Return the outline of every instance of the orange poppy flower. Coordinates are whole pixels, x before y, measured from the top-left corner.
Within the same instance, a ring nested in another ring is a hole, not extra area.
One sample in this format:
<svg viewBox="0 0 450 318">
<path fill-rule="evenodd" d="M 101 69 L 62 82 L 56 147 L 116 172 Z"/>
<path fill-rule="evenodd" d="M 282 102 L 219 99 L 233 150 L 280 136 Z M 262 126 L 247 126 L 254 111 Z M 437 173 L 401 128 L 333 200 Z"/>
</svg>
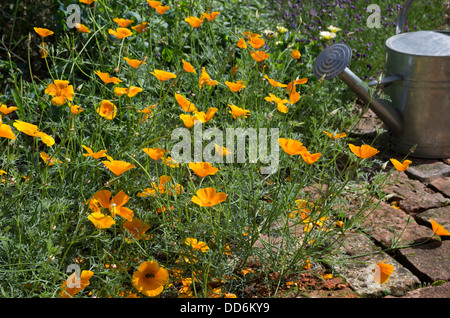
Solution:
<svg viewBox="0 0 450 318">
<path fill-rule="evenodd" d="M 285 152 L 290 155 L 299 155 L 306 153 L 307 151 L 306 147 L 299 141 L 291 139 L 281 138 L 279 138 L 278 141 L 280 145 Z"/>
<path fill-rule="evenodd" d="M 103 100 L 100 104 L 100 108 L 99 106 L 96 110 L 99 115 L 103 117 L 107 120 L 111 120 L 116 117 L 117 112 L 117 108 L 112 102 L 105 100 Z"/>
<path fill-rule="evenodd" d="M 114 18 L 113 21 L 117 23 L 120 27 L 125 28 L 126 28 L 135 21 L 127 19 L 119 18 Z"/>
<path fill-rule="evenodd" d="M 245 38 L 240 38 L 237 44 L 238 47 L 244 49 L 248 48 L 247 47 L 247 45 L 244 39 Z"/>
<path fill-rule="evenodd" d="M 141 24 L 134 26 L 132 26 L 132 30 L 133 29 L 138 32 L 141 33 L 146 31 L 146 28 L 148 24 L 148 22 L 142 22 Z"/>
<path fill-rule="evenodd" d="M 383 261 L 378 263 L 377 262 L 376 268 L 372 271 L 375 273 L 374 276 L 374 281 L 379 284 L 383 284 L 387 282 L 389 279 L 394 270 L 394 266 L 389 264 L 385 264 L 386 260 Z"/>
<path fill-rule="evenodd" d="M 285 113 L 289 112 L 288 111 L 288 109 L 286 105 L 284 104 L 289 103 L 289 100 L 285 99 L 282 99 L 272 94 L 269 94 L 269 96 L 265 97 L 265 100 L 269 102 L 273 102 L 277 104 L 277 108 L 280 112 Z"/>
<path fill-rule="evenodd" d="M 105 73 L 98 71 L 94 71 L 95 74 L 99 76 L 102 81 L 106 84 L 111 83 L 113 83 L 117 85 L 120 81 L 121 82 L 123 81 L 116 77 L 110 77 L 110 74 L 105 72 Z"/>
<path fill-rule="evenodd" d="M 241 89 L 245 88 L 245 83 L 244 83 L 241 81 L 233 82 L 225 81 L 225 83 L 229 88 L 231 91 L 236 92 L 240 91 Z"/>
<path fill-rule="evenodd" d="M 205 242 L 201 241 L 196 240 L 198 239 L 192 238 L 186 238 L 185 243 L 185 244 L 189 246 L 196 251 L 207 252 L 209 249 L 208 245 Z"/>
<path fill-rule="evenodd" d="M 202 13 L 202 17 L 203 15 L 207 20 L 212 21 L 216 18 L 219 13 L 220 15 L 220 12 L 211 12 L 210 14 L 206 13 Z"/>
<path fill-rule="evenodd" d="M 149 188 L 144 189 L 143 192 L 137 194 L 137 196 L 144 197 L 152 196 L 153 197 L 157 196 L 158 193 L 163 194 L 167 192 L 169 194 L 174 194 L 165 186 L 173 179 L 169 176 L 163 175 L 159 177 L 159 184 L 156 184 L 156 182 L 152 182 L 151 187 Z M 177 194 L 181 193 L 183 189 L 181 185 L 174 185 L 171 189 L 175 189 Z"/>
<path fill-rule="evenodd" d="M 298 85 L 304 84 L 308 82 L 308 78 L 301 78 L 303 79 L 298 79 L 288 84 L 286 89 L 288 93 L 291 93 L 291 91 L 295 91 L 295 86 Z"/>
<path fill-rule="evenodd" d="M 113 35 L 119 39 L 124 39 L 124 38 L 132 35 L 133 34 L 129 29 L 125 28 L 117 28 L 116 30 L 110 29 L 109 28 L 108 33 Z"/>
<path fill-rule="evenodd" d="M 74 25 L 75 29 L 76 28 L 78 32 L 83 33 L 91 33 L 90 29 L 86 26 L 84 24 L 76 23 Z"/>
<path fill-rule="evenodd" d="M 298 100 L 299 102 L 300 97 L 301 97 L 299 93 L 297 91 L 296 93 L 295 85 L 294 87 L 290 93 L 289 96 L 289 101 L 291 104 L 295 104 Z"/>
<path fill-rule="evenodd" d="M 138 270 L 133 273 L 132 282 L 137 291 L 147 296 L 152 297 L 158 296 L 164 290 L 164 286 L 169 282 L 169 274 L 167 270 L 159 266 L 159 264 L 155 261 L 147 261 L 139 265 Z"/>
<path fill-rule="evenodd" d="M 120 97 L 128 93 L 128 89 L 123 87 L 115 87 L 114 90 L 114 94 L 118 96 L 119 97 Z"/>
<path fill-rule="evenodd" d="M 115 222 L 113 218 L 109 215 L 105 215 L 102 213 L 98 212 L 94 212 L 90 214 L 89 214 L 87 218 L 93 223 L 96 228 L 101 229 L 105 229 L 110 228 L 113 224 L 114 226 Z"/>
<path fill-rule="evenodd" d="M 127 96 L 129 97 L 133 97 L 137 95 L 139 93 L 143 91 L 143 89 L 138 87 L 133 86 L 129 86 L 131 87 L 128 89 Z"/>
<path fill-rule="evenodd" d="M 265 40 L 260 37 L 258 37 L 254 36 L 253 38 L 252 36 L 248 42 L 249 46 L 250 44 L 254 49 L 258 49 L 260 48 L 265 44 Z"/>
<path fill-rule="evenodd" d="M 214 175 L 219 169 L 215 167 L 213 167 L 210 163 L 206 162 L 202 162 L 196 163 L 191 162 L 190 164 L 189 162 L 189 168 L 194 171 L 194 173 L 203 178 L 209 175 Z"/>
<path fill-rule="evenodd" d="M 195 74 L 197 73 L 196 71 L 190 63 L 185 61 L 186 60 L 182 59 L 183 67 L 183 68 L 186 72 L 190 72 Z"/>
<path fill-rule="evenodd" d="M 5 115 L 9 114 L 18 109 L 18 107 L 12 106 L 9 107 L 4 104 L 0 104 L 0 113 L 4 114 Z"/>
<path fill-rule="evenodd" d="M 131 169 L 136 167 L 136 166 L 127 162 L 123 161 L 116 160 L 110 159 L 110 161 L 102 161 L 103 164 L 111 171 L 117 176 L 118 176 L 127 171 Z"/>
<path fill-rule="evenodd" d="M 1 116 L 0 117 L 0 137 L 6 138 L 14 140 L 16 139 L 16 137 L 12 130 L 12 128 L 8 125 L 2 123 Z"/>
<path fill-rule="evenodd" d="M 231 109 L 229 113 L 232 114 L 234 119 L 235 119 L 242 116 L 245 118 L 246 118 L 250 115 L 250 111 L 248 110 L 246 110 L 237 106 L 228 104 L 228 105 Z"/>
<path fill-rule="evenodd" d="M 162 5 L 161 2 L 157 1 L 147 0 L 148 4 L 153 8 L 157 8 L 155 7 Z"/>
<path fill-rule="evenodd" d="M 40 156 L 45 163 L 49 166 L 51 166 L 55 164 L 56 163 L 62 163 L 62 161 L 55 159 L 44 152 L 40 152 Z"/>
<path fill-rule="evenodd" d="M 150 229 L 150 226 L 146 223 L 134 217 L 131 221 L 127 220 L 127 221 L 123 223 L 123 227 L 126 231 L 133 239 L 126 237 L 125 240 L 129 243 L 133 241 L 133 240 L 148 239 L 148 236 L 144 233 Z"/>
<path fill-rule="evenodd" d="M 170 9 L 170 7 L 166 5 L 167 6 L 160 5 L 156 7 L 155 6 L 155 10 L 161 15 L 165 13 L 166 11 Z"/>
<path fill-rule="evenodd" d="M 316 153 L 312 154 L 307 151 L 301 153 L 301 155 L 303 159 L 307 164 L 311 164 L 316 162 L 322 155 L 321 153 Z"/>
<path fill-rule="evenodd" d="M 74 113 L 72 114 L 77 115 L 84 111 L 85 110 L 81 108 L 81 107 L 77 105 L 73 105 L 69 102 L 68 104 L 70 108 L 71 113 Z"/>
<path fill-rule="evenodd" d="M 347 136 L 345 132 L 339 134 L 323 131 L 323 133 L 324 133 L 330 138 L 335 139 L 333 140 L 340 138 L 346 137 Z"/>
<path fill-rule="evenodd" d="M 45 90 L 45 93 L 51 95 L 49 96 L 54 96 L 51 100 L 51 104 L 58 106 L 64 105 L 67 101 L 67 100 L 72 101 L 74 97 L 74 90 L 72 85 L 68 85 L 70 81 L 60 80 L 55 80 L 54 83 L 49 84 Z"/>
<path fill-rule="evenodd" d="M 197 109 L 193 103 L 192 103 L 186 98 L 182 95 L 177 93 L 175 93 L 175 98 L 177 102 L 182 108 L 184 112 L 196 112 L 197 110 Z"/>
<path fill-rule="evenodd" d="M 42 28 L 34 27 L 34 31 L 40 36 L 43 38 L 44 38 L 53 34 L 54 34 L 54 32 L 48 29 L 44 28 Z"/>
<path fill-rule="evenodd" d="M 391 158 L 390 160 L 393 165 L 394 165 L 395 169 L 399 171 L 403 171 L 407 170 L 409 166 L 412 162 L 413 161 L 408 160 L 404 160 L 403 163 L 402 163 L 395 159 Z"/>
<path fill-rule="evenodd" d="M 357 156 L 364 159 L 366 158 L 370 158 L 380 152 L 376 149 L 368 145 L 362 145 L 361 147 L 353 145 L 354 144 L 349 144 L 349 147 L 352 152 Z"/>
<path fill-rule="evenodd" d="M 450 232 L 446 230 L 443 226 L 439 224 L 432 219 L 430 219 L 430 224 L 431 222 L 433 232 L 437 235 L 442 236 L 449 236 L 450 234 Z"/>
<path fill-rule="evenodd" d="M 166 151 L 160 148 L 156 148 L 158 147 L 154 148 L 143 148 L 142 150 L 149 156 L 154 160 L 158 160 L 162 158 L 164 155 Z"/>
<path fill-rule="evenodd" d="M 211 207 L 216 205 L 226 200 L 227 196 L 227 194 L 220 192 L 217 193 L 215 188 L 209 187 L 211 188 L 204 188 L 197 191 L 195 195 L 191 198 L 192 202 L 193 202 L 200 206 L 207 207 Z"/>
<path fill-rule="evenodd" d="M 185 19 L 184 21 L 190 24 L 192 27 L 197 28 L 204 22 L 204 18 L 199 18 L 191 16 L 186 18 Z"/>
<path fill-rule="evenodd" d="M 206 115 L 203 111 L 199 112 L 194 113 L 194 117 L 203 123 L 210 121 L 218 110 L 218 109 L 214 107 L 211 107 L 207 110 Z"/>
<path fill-rule="evenodd" d="M 193 115 L 185 114 L 181 114 L 179 117 L 183 122 L 186 128 L 188 128 L 188 129 L 194 126 L 196 120 L 199 120 Z"/>
<path fill-rule="evenodd" d="M 215 151 L 221 156 L 225 156 L 231 154 L 233 153 L 228 149 L 224 147 L 220 146 L 216 144 L 214 144 L 215 148 Z"/>
<path fill-rule="evenodd" d="M 296 49 L 294 49 L 291 54 L 291 57 L 294 59 L 299 59 L 301 57 L 301 53 Z"/>
<path fill-rule="evenodd" d="M 13 126 L 17 128 L 20 131 L 30 136 L 35 137 L 40 137 L 43 142 L 48 146 L 52 146 L 55 142 L 53 138 L 45 133 L 40 131 L 39 130 L 37 126 L 32 124 L 17 120 L 13 124 Z"/>
<path fill-rule="evenodd" d="M 97 152 L 94 153 L 91 148 L 88 147 L 84 145 L 81 146 L 87 151 L 87 153 L 83 153 L 83 156 L 87 157 L 91 157 L 95 159 L 100 159 L 98 158 L 106 157 L 106 154 L 107 150 L 101 150 Z"/>
<path fill-rule="evenodd" d="M 133 218 L 134 212 L 128 208 L 123 206 L 129 201 L 129 196 L 125 194 L 123 190 L 119 191 L 111 200 L 111 192 L 108 190 L 101 190 L 94 194 L 93 198 L 99 203 L 101 207 L 109 210 L 113 218 L 115 215 L 119 215 L 127 220 L 131 221 Z"/>
<path fill-rule="evenodd" d="M 254 51 L 250 52 L 251 56 L 255 61 L 260 62 L 265 60 L 269 58 L 269 54 L 266 53 L 262 51 Z"/>
<path fill-rule="evenodd" d="M 96 0 L 79 0 L 80 3 L 86 3 L 84 4 L 91 5 L 94 1 L 98 1 Z"/>
<path fill-rule="evenodd" d="M 44 42 L 42 42 L 39 47 L 40 47 L 41 58 L 46 58 L 49 54 L 48 47 L 47 49 L 47 44 Z"/>
<path fill-rule="evenodd" d="M 175 74 L 168 72 L 160 70 L 156 70 L 155 68 L 154 72 L 150 72 L 150 74 L 153 74 L 158 80 L 163 81 L 164 81 L 178 77 Z"/>
<path fill-rule="evenodd" d="M 276 80 L 271 79 L 266 75 L 264 76 L 273 87 L 279 87 L 283 88 L 288 86 L 286 85 L 276 81 Z"/>
<path fill-rule="evenodd" d="M 219 83 L 216 81 L 211 79 L 209 74 L 206 71 L 205 67 L 203 67 L 202 70 L 202 72 L 199 79 L 199 87 L 201 88 L 206 84 L 210 85 L 211 86 L 216 85 Z"/>
<path fill-rule="evenodd" d="M 128 57 L 124 57 L 124 58 L 127 62 L 132 68 L 136 68 L 142 65 L 142 64 L 146 64 L 145 62 L 140 60 L 134 59 L 129 59 Z"/>
<path fill-rule="evenodd" d="M 62 289 L 61 296 L 63 298 L 73 298 L 75 294 L 79 293 L 81 291 L 85 288 L 90 284 L 90 279 L 94 274 L 94 272 L 86 270 L 83 270 L 80 275 L 80 277 L 77 277 L 76 272 L 69 276 L 67 280 L 62 284 L 61 289 Z"/>
</svg>

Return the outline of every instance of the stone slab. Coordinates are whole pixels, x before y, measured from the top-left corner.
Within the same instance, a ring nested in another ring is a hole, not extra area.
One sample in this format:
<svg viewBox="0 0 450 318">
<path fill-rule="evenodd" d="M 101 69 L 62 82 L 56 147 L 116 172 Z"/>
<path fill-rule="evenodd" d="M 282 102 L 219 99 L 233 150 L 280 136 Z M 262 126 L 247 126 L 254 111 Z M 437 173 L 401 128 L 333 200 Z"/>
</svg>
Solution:
<svg viewBox="0 0 450 318">
<path fill-rule="evenodd" d="M 385 248 L 393 247 L 391 245 L 402 246 L 425 241 L 433 235 L 433 231 L 426 226 L 420 225 L 412 217 L 401 210 L 395 208 L 384 202 L 380 202 L 379 206 L 369 214 L 366 217 L 362 223 L 362 227 L 364 231 Z"/>
<path fill-rule="evenodd" d="M 439 178 L 432 180 L 429 184 L 430 187 L 435 190 L 438 191 L 444 195 L 445 197 L 450 198 L 450 177 L 446 177 L 444 178 Z"/>
<path fill-rule="evenodd" d="M 450 166 L 441 161 L 430 163 L 424 164 L 414 165 L 414 159 L 413 164 L 409 166 L 408 170 L 406 170 L 406 174 L 411 178 L 423 182 L 430 182 L 435 179 L 447 177 L 450 177 Z"/>
<path fill-rule="evenodd" d="M 448 240 L 443 241 L 433 240 L 428 243 L 402 249 L 398 250 L 399 255 L 403 258 L 402 263 L 407 264 L 408 268 L 422 281 L 431 283 L 439 280 L 450 281 L 450 241 Z"/>
<path fill-rule="evenodd" d="M 391 185 L 385 187 L 383 190 L 386 194 L 391 196 L 391 198 L 399 201 L 399 208 L 409 214 L 414 214 L 422 212 L 425 210 L 440 207 L 448 204 L 450 200 L 441 194 L 430 189 L 420 181 L 408 178 L 405 172 L 394 172 L 389 178 Z"/>
<path fill-rule="evenodd" d="M 342 252 L 346 254 L 343 258 L 352 257 L 352 262 L 337 263 L 334 268 L 338 275 L 342 276 L 359 295 L 367 297 L 378 297 L 386 294 L 390 294 L 396 296 L 402 296 L 415 287 L 419 286 L 420 282 L 418 278 L 393 258 L 385 253 L 363 234 L 355 232 L 349 234 L 343 239 Z M 394 271 L 387 282 L 383 284 L 377 284 L 374 280 L 374 274 L 373 270 L 376 268 L 376 264 L 385 260 L 389 264 L 394 265 Z"/>
<path fill-rule="evenodd" d="M 432 219 L 439 224 L 450 231 L 450 206 L 444 206 L 446 207 L 442 207 L 428 210 L 423 212 L 416 215 L 416 220 L 421 224 L 423 224 L 431 228 L 430 218 L 431 219 Z"/>
<path fill-rule="evenodd" d="M 420 288 L 408 292 L 403 296 L 399 298 L 450 298 L 450 282 L 446 282 L 442 284 L 437 286 L 431 286 Z M 395 298 L 392 296 L 387 296 L 384 298 Z"/>
</svg>

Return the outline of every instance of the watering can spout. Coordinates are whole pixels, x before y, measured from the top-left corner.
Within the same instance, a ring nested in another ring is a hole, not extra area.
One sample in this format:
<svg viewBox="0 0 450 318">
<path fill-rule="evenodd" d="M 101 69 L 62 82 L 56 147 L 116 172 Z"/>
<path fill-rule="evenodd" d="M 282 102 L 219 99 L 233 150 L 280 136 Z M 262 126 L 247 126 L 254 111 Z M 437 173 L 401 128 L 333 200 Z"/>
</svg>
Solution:
<svg viewBox="0 0 450 318">
<path fill-rule="evenodd" d="M 400 135 L 403 130 L 403 125 L 401 116 L 389 102 L 380 98 L 380 97 L 370 91 L 359 77 L 352 72 L 347 66 L 349 64 L 352 54 L 350 47 L 343 43 L 337 43 L 325 49 L 319 54 L 314 63 L 314 75 L 318 78 L 330 79 L 337 76 L 347 84 L 364 102 L 368 104 L 371 109 L 384 123 L 394 135 Z M 397 80 L 401 78 L 394 78 L 391 81 Z"/>
<path fill-rule="evenodd" d="M 360 97 L 389 129 L 394 135 L 401 135 L 403 128 L 402 120 L 400 114 L 391 106 L 389 101 L 382 99 L 375 93 L 371 93 L 369 89 L 363 83 L 363 81 L 348 68 L 346 67 L 343 72 L 339 74 L 339 78 L 354 92 Z"/>
</svg>

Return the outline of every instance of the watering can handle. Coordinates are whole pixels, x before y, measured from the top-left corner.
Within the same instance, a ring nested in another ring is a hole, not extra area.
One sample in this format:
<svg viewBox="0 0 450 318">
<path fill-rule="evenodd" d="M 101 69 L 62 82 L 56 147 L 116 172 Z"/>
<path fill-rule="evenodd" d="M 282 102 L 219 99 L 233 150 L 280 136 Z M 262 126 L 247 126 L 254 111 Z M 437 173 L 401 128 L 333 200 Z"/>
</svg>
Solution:
<svg viewBox="0 0 450 318">
<path fill-rule="evenodd" d="M 398 34 L 402 33 L 403 27 L 405 21 L 407 16 L 407 12 L 410 6 L 414 0 L 407 0 L 404 5 L 401 11 L 399 16 L 398 21 L 396 28 L 396 34 Z"/>
</svg>

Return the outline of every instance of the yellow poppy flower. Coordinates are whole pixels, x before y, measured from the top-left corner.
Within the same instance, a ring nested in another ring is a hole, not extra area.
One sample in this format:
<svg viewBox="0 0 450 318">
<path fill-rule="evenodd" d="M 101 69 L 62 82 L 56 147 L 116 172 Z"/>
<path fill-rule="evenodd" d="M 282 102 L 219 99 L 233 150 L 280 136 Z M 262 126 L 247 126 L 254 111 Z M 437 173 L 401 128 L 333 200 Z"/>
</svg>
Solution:
<svg viewBox="0 0 450 318">
<path fill-rule="evenodd" d="M 186 18 L 185 19 L 184 21 L 190 24 L 192 27 L 197 28 L 204 22 L 204 18 L 199 18 L 191 16 Z"/>
<path fill-rule="evenodd" d="M 214 144 L 215 148 L 215 151 L 221 156 L 225 156 L 231 154 L 233 153 L 228 149 L 224 147 L 220 146 L 216 144 Z"/>
<path fill-rule="evenodd" d="M 129 200 L 129 196 L 125 194 L 123 190 L 119 191 L 112 199 L 111 197 L 112 193 L 108 190 L 100 190 L 94 194 L 93 198 L 99 203 L 101 207 L 109 210 L 113 218 L 116 214 L 130 221 L 133 219 L 134 213 L 132 210 L 124 206 Z"/>
<path fill-rule="evenodd" d="M 112 159 L 109 161 L 102 161 L 103 164 L 111 171 L 117 176 L 118 176 L 127 171 L 131 169 L 136 167 L 136 166 L 127 162 L 118 160 L 112 160 Z"/>
<path fill-rule="evenodd" d="M 186 60 L 182 59 L 183 67 L 183 68 L 186 72 L 190 72 L 195 74 L 197 73 L 196 71 L 190 63 L 185 61 Z"/>
<path fill-rule="evenodd" d="M 6 138 L 14 140 L 16 139 L 16 137 L 12 130 L 12 129 L 9 125 L 3 124 L 1 120 L 1 115 L 0 117 L 0 137 Z"/>
<path fill-rule="evenodd" d="M 214 175 L 219 169 L 215 167 L 213 167 L 210 163 L 206 162 L 203 162 L 195 163 L 192 162 L 188 165 L 190 169 L 194 171 L 194 173 L 203 178 L 209 175 Z"/>
<path fill-rule="evenodd" d="M 155 261 L 147 261 L 139 265 L 138 270 L 134 272 L 132 280 L 133 284 L 137 291 L 147 296 L 152 297 L 158 296 L 164 290 L 164 286 L 169 282 L 169 274 L 167 270 L 159 266 L 159 264 Z"/>
<path fill-rule="evenodd" d="M 168 72 L 160 70 L 156 70 L 155 68 L 154 72 L 150 72 L 150 74 L 153 74 L 158 80 L 163 81 L 164 81 L 178 77 L 175 74 Z"/>
<path fill-rule="evenodd" d="M 369 145 L 356 146 L 352 144 L 349 144 L 349 147 L 352 152 L 357 156 L 364 159 L 367 158 L 369 158 L 375 155 L 380 151 L 375 148 L 374 148 Z"/>
<path fill-rule="evenodd" d="M 110 77 L 110 74 L 106 72 L 94 71 L 95 74 L 99 76 L 102 81 L 106 84 L 111 83 L 113 83 L 117 85 L 120 81 L 121 82 L 123 81 L 116 77 Z"/>
<path fill-rule="evenodd" d="M 390 160 L 393 165 L 394 165 L 395 169 L 399 171 L 403 171 L 407 170 L 409 166 L 412 162 L 413 161 L 408 160 L 404 160 L 403 163 L 402 163 L 395 159 L 391 158 Z"/>
<path fill-rule="evenodd" d="M 35 125 L 21 121 L 17 120 L 13 124 L 13 126 L 17 128 L 20 131 L 30 136 L 35 137 L 40 137 L 43 142 L 48 146 L 52 146 L 55 142 L 53 138 L 43 132 L 39 131 L 38 127 Z"/>
<path fill-rule="evenodd" d="M 205 85 L 207 84 L 211 86 L 216 85 L 218 82 L 211 79 L 209 74 L 206 71 L 205 67 L 203 67 L 202 70 L 202 72 L 199 79 L 199 87 L 201 88 Z"/>
<path fill-rule="evenodd" d="M 83 270 L 80 275 L 80 277 L 77 277 L 77 273 L 75 272 L 71 275 L 68 278 L 62 285 L 61 288 L 62 289 L 61 296 L 63 298 L 72 298 L 78 293 L 88 286 L 90 283 L 90 279 L 94 274 L 94 272 L 86 270 Z"/>
<path fill-rule="evenodd" d="M 300 155 L 306 153 L 307 151 L 306 147 L 299 141 L 291 139 L 281 138 L 279 138 L 278 141 L 281 147 L 287 154 L 292 155 Z"/>
<path fill-rule="evenodd" d="M 110 216 L 109 215 L 105 215 L 99 212 L 94 212 L 90 214 L 89 214 L 87 218 L 93 223 L 96 228 L 101 229 L 105 229 L 110 228 L 113 224 L 114 226 L 115 222 L 114 219 Z"/>
<path fill-rule="evenodd" d="M 117 28 L 116 30 L 110 29 L 109 28 L 108 33 L 113 35 L 119 39 L 124 39 L 124 38 L 132 35 L 133 34 L 129 29 L 125 28 Z"/>
<path fill-rule="evenodd" d="M 209 187 L 211 188 L 204 188 L 197 191 L 195 195 L 191 198 L 192 202 L 195 203 L 200 206 L 207 207 L 211 207 L 216 205 L 226 200 L 227 196 L 228 195 L 222 192 L 216 192 L 215 188 Z"/>
<path fill-rule="evenodd" d="M 42 28 L 34 27 L 34 31 L 40 36 L 43 38 L 44 38 L 53 34 L 54 34 L 54 32 L 48 29 L 44 28 Z"/>
<path fill-rule="evenodd" d="M 100 108 L 99 106 L 96 110 L 99 115 L 103 117 L 107 120 L 111 120 L 116 117 L 117 112 L 117 108 L 112 102 L 105 100 L 103 100 L 100 104 Z"/>
<path fill-rule="evenodd" d="M 228 105 L 231 109 L 229 113 L 232 114 L 234 119 L 235 119 L 242 116 L 245 118 L 246 118 L 250 115 L 250 111 L 248 110 L 246 110 L 237 106 L 228 104 Z"/>
<path fill-rule="evenodd" d="M 210 121 L 218 110 L 218 109 L 214 107 L 211 107 L 207 110 L 206 115 L 203 111 L 201 112 L 196 112 L 194 115 L 194 117 L 203 123 Z"/>
<path fill-rule="evenodd" d="M 114 94 L 119 97 L 120 97 L 128 93 L 128 89 L 127 88 L 119 87 L 114 87 Z"/>
<path fill-rule="evenodd" d="M 74 92 L 73 85 L 69 85 L 69 81 L 63 80 L 54 80 L 54 83 L 49 84 L 45 90 L 45 93 L 51 95 L 49 96 L 54 96 L 51 100 L 51 104 L 58 106 L 64 105 L 67 101 L 67 100 L 72 101 L 74 97 Z"/>
<path fill-rule="evenodd" d="M 196 240 L 198 239 L 192 238 L 186 238 L 185 243 L 185 244 L 189 246 L 196 251 L 207 252 L 209 249 L 208 245 L 205 242 L 201 241 Z"/>
</svg>

